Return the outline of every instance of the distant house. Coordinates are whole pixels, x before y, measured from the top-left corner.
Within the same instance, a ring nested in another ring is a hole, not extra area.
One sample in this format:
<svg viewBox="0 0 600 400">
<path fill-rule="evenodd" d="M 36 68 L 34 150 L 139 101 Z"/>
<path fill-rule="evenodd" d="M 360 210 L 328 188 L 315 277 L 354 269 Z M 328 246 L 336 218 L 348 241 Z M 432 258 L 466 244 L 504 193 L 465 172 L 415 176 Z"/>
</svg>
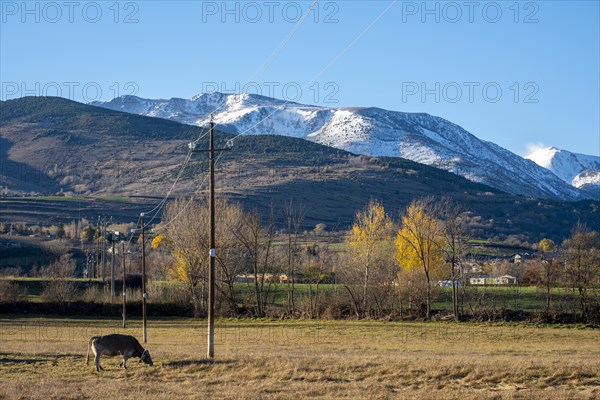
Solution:
<svg viewBox="0 0 600 400">
<path fill-rule="evenodd" d="M 515 254 L 517 255 L 514 255 L 514 264 L 521 264 L 522 262 L 523 257 L 519 254 Z"/>
<path fill-rule="evenodd" d="M 265 282 L 274 282 L 274 278 L 273 274 L 269 273 L 264 273 L 266 274 L 256 274 L 258 275 L 250 274 L 244 274 L 236 275 L 234 279 L 234 282 L 243 283 L 254 283 L 256 279 L 261 280 Z"/>
<path fill-rule="evenodd" d="M 470 285 L 500 285 L 517 284 L 517 278 L 513 276 L 509 275 L 502 275 L 504 276 L 496 277 L 481 276 L 471 277 L 469 280 Z"/>
<path fill-rule="evenodd" d="M 450 280 L 444 280 L 442 281 L 438 281 L 438 286 L 443 287 L 452 287 L 452 281 Z M 459 286 L 460 286 L 460 282 L 456 282 L 456 285 Z"/>
<path fill-rule="evenodd" d="M 513 276 L 509 275 L 504 275 L 499 277 L 493 278 L 493 284 L 496 285 L 501 285 L 516 284 L 517 282 L 517 278 Z"/>
<path fill-rule="evenodd" d="M 485 285 L 486 283 L 486 277 L 472 277 L 469 279 L 469 283 L 472 285 Z"/>
<path fill-rule="evenodd" d="M 460 269 L 465 273 L 481 273 L 483 270 L 483 266 L 479 261 L 475 260 L 468 260 L 470 261 L 465 261 L 461 263 L 460 264 Z"/>
</svg>

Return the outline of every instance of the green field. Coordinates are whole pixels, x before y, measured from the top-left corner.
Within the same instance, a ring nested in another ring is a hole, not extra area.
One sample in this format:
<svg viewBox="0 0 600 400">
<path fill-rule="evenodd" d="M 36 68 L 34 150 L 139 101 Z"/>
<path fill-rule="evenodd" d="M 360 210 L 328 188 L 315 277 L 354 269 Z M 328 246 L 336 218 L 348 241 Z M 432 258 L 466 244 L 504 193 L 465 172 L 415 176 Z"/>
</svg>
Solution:
<svg viewBox="0 0 600 400">
<path fill-rule="evenodd" d="M 105 372 L 96 373 L 92 363 L 84 364 L 89 336 L 118 332 L 141 336 L 140 321 L 131 322 L 124 330 L 119 320 L 3 317 L 0 321 L 0 399 L 140 399 L 208 398 L 229 399 L 390 399 L 596 399 L 600 394 L 600 334 L 598 330 L 510 324 L 403 323 L 330 321 L 219 320 L 216 326 L 216 361 L 206 361 L 206 321 L 190 319 L 149 320 L 147 348 L 155 361 L 153 367 L 130 361 L 128 370 L 119 369 L 119 359 L 103 357 L 102 362 Z"/>
<path fill-rule="evenodd" d="M 116 202 L 120 202 L 124 203 L 129 202 L 130 198 L 128 196 L 120 195 L 94 195 L 89 198 L 103 201 Z"/>
<path fill-rule="evenodd" d="M 40 196 L 6 197 L 3 199 L 10 200 L 17 200 L 38 201 L 49 201 L 80 202 L 84 202 L 87 200 L 82 197 L 65 196 L 53 195 L 46 196 Z"/>
<path fill-rule="evenodd" d="M 533 286 L 466 286 L 464 290 L 459 288 L 461 310 L 470 315 L 473 309 L 477 309 L 483 306 L 495 309 L 503 309 L 517 311 L 538 312 L 545 309 L 546 301 L 546 289 Z M 577 295 L 571 289 L 563 288 L 552 288 L 551 308 L 564 312 L 572 312 L 577 305 Z M 10 278 L 10 280 L 17 283 L 27 291 L 29 301 L 39 302 L 41 293 L 47 280 L 43 278 Z M 439 294 L 433 305 L 433 309 L 439 311 L 452 311 L 451 287 L 438 288 Z M 271 289 L 274 306 L 284 307 L 287 299 L 287 284 L 273 284 Z M 73 279 L 77 284 L 80 292 L 91 287 L 104 288 L 100 279 L 81 279 Z M 296 301 L 301 301 L 307 298 L 310 290 L 308 284 L 294 284 Z M 340 285 L 326 284 L 321 284 L 318 289 L 321 295 L 330 293 L 336 290 L 344 290 Z M 251 291 L 253 286 L 239 282 L 236 286 L 241 296 Z M 174 282 L 158 281 L 157 285 L 178 284 Z M 158 303 L 164 300 L 150 297 L 148 301 Z M 135 292 L 132 299 L 139 300 L 140 293 Z M 312 291 L 316 290 L 316 285 L 312 285 Z M 115 289 L 120 292 L 120 285 Z"/>
</svg>

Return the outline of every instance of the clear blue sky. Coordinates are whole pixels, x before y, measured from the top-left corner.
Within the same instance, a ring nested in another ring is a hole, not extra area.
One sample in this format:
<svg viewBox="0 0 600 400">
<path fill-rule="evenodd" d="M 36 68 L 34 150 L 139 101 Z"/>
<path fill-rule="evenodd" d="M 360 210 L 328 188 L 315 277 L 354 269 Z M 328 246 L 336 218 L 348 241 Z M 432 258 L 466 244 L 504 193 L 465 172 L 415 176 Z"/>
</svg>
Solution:
<svg viewBox="0 0 600 400">
<path fill-rule="evenodd" d="M 3 100 L 30 94 L 58 94 L 76 100 L 110 100 L 114 95 L 130 93 L 149 98 L 190 97 L 204 90 L 257 92 L 306 103 L 336 106 L 374 106 L 393 110 L 431 113 L 455 122 L 482 139 L 492 141 L 519 154 L 525 154 L 527 146 L 548 145 L 589 154 L 600 155 L 600 62 L 599 1 L 476 2 L 368 1 L 318 1 L 300 26 L 297 19 L 310 8 L 311 1 L 223 1 L 51 2 L 1 1 L 0 74 Z M 296 26 L 295 34 L 280 51 L 274 52 Z"/>
</svg>

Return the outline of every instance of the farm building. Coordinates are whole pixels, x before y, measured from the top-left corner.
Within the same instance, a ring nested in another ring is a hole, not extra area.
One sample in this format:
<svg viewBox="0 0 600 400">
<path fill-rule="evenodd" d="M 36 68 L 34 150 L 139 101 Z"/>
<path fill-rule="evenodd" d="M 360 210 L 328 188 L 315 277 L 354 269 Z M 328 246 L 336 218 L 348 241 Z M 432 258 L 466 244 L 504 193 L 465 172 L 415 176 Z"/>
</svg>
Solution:
<svg viewBox="0 0 600 400">
<path fill-rule="evenodd" d="M 275 282 L 282 283 L 288 283 L 289 279 L 288 275 L 284 274 L 278 275 L 274 275 L 270 273 L 263 274 L 257 274 L 259 280 L 264 280 L 264 282 L 275 283 Z M 257 277 L 253 274 L 241 274 L 235 276 L 234 281 L 244 283 L 253 283 Z M 294 282 L 301 282 L 301 277 L 299 276 L 294 276 Z"/>
<path fill-rule="evenodd" d="M 490 279 L 486 277 L 472 277 L 469 279 L 469 283 L 472 285 L 485 285 L 486 283 L 486 279 Z"/>
<path fill-rule="evenodd" d="M 493 278 L 493 284 L 495 285 L 499 285 L 516 284 L 517 282 L 517 278 L 513 276 L 509 275 L 504 275 L 502 276 Z"/>
<path fill-rule="evenodd" d="M 496 277 L 481 276 L 471 277 L 469 280 L 470 285 L 500 285 L 517 284 L 517 278 L 513 276 L 509 275 L 502 275 L 504 276 Z"/>
</svg>

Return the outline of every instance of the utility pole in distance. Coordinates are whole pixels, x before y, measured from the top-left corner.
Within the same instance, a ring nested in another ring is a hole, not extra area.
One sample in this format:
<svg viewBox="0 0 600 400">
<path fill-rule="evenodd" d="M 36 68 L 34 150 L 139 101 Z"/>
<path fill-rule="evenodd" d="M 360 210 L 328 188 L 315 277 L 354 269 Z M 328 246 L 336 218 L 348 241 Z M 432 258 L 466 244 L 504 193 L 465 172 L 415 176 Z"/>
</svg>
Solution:
<svg viewBox="0 0 600 400">
<path fill-rule="evenodd" d="M 115 250 L 116 252 L 115 243 L 115 236 L 119 234 L 116 231 L 111 233 L 111 267 L 110 282 L 111 300 L 111 304 L 115 303 L 114 302 L 115 292 L 114 288 L 115 276 Z"/>
<path fill-rule="evenodd" d="M 107 221 L 105 217 L 103 225 L 102 250 L 102 282 L 103 286 L 105 284 L 106 276 L 106 254 L 107 256 L 106 240 L 107 234 L 106 236 L 107 225 Z"/>
<path fill-rule="evenodd" d="M 92 275 L 92 278 L 97 278 L 98 276 L 99 267 L 100 261 L 99 256 L 100 258 L 100 249 L 99 242 L 101 234 L 100 222 L 98 217 L 98 219 L 97 224 L 95 228 L 95 241 L 94 245 L 95 253 L 95 260 L 94 271 Z"/>
<path fill-rule="evenodd" d="M 142 304 L 143 331 L 143 342 L 147 344 L 147 322 L 146 301 L 147 297 L 146 286 L 146 271 L 145 248 L 145 234 L 144 213 L 140 213 L 141 220 L 142 250 L 142 291 L 143 295 Z"/>
<path fill-rule="evenodd" d="M 216 298 L 215 293 L 215 263 L 216 259 L 215 230 L 215 189 L 214 166 L 215 162 L 214 155 L 215 150 L 221 151 L 230 150 L 230 148 L 218 149 L 214 149 L 214 129 L 213 117 L 212 113 L 210 117 L 209 140 L 209 150 L 195 150 L 196 142 L 188 143 L 192 152 L 209 152 L 209 194 L 210 234 L 209 265 L 208 276 L 209 285 L 208 290 L 208 326 L 207 349 L 207 357 L 214 360 L 214 320 L 215 302 Z"/>
<path fill-rule="evenodd" d="M 120 243 L 122 243 L 122 264 L 123 269 L 122 278 L 122 310 L 123 324 L 123 328 L 126 328 L 126 275 L 125 252 L 125 242 L 124 240 Z"/>
</svg>

